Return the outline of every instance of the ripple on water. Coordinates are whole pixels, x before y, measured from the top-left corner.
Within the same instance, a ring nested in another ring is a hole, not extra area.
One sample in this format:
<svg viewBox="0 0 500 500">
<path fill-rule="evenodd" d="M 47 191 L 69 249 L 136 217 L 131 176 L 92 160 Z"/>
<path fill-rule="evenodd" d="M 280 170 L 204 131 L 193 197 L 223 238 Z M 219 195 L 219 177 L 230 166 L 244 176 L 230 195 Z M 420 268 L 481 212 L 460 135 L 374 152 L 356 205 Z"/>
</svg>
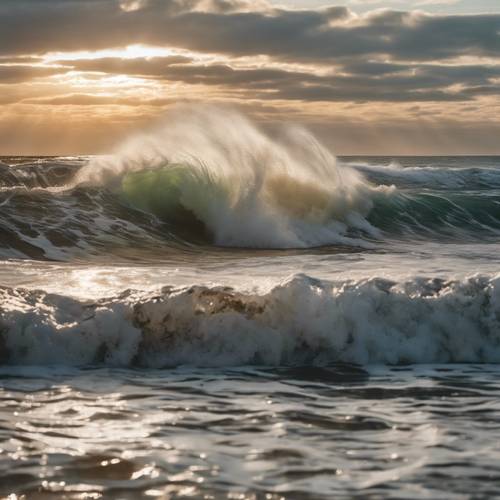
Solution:
<svg viewBox="0 0 500 500">
<path fill-rule="evenodd" d="M 500 495 L 499 451 L 494 436 L 500 427 L 500 412 L 498 376 L 500 368 L 491 365 L 376 368 L 367 371 L 351 366 L 276 368 L 144 370 L 13 368 L 0 375 L 0 495 L 45 495 L 49 498 L 83 498 L 118 497 L 122 498 L 191 496 L 221 498 L 231 494 L 245 498 L 332 498 L 353 497 L 366 498 L 491 497 Z"/>
</svg>

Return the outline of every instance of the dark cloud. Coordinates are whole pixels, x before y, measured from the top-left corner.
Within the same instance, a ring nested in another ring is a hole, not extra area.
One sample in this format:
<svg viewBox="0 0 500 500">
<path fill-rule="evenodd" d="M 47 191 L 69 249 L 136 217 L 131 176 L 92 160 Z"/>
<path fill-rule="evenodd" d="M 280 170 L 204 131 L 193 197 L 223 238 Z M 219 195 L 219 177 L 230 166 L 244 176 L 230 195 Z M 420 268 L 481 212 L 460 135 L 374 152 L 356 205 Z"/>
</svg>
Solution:
<svg viewBox="0 0 500 500">
<path fill-rule="evenodd" d="M 430 90 L 424 91 L 418 90 L 396 91 L 389 89 L 373 89 L 368 86 L 355 88 L 329 86 L 323 85 L 318 85 L 316 86 L 299 86 L 287 88 L 276 93 L 272 97 L 276 99 L 289 99 L 307 101 L 332 101 L 343 102 L 347 101 L 364 102 L 418 102 L 441 101 L 463 101 L 470 98 L 462 93 L 449 93 L 438 90 Z"/>
<path fill-rule="evenodd" d="M 271 87 L 281 81 L 295 81 L 299 80 L 318 81 L 322 79 L 310 73 L 268 68 L 250 69 L 236 69 L 227 64 L 199 64 L 188 58 L 174 56 L 172 57 L 164 57 L 125 59 L 117 58 L 83 59 L 73 61 L 61 60 L 56 63 L 66 66 L 71 66 L 74 70 L 90 72 L 96 72 L 146 77 L 171 81 L 182 81 L 186 83 L 197 83 L 221 85 L 232 85 L 241 84 L 248 87 L 258 86 L 263 83 Z"/>
<path fill-rule="evenodd" d="M 62 65 L 80 71 L 122 74 L 171 82 L 219 86 L 229 90 L 240 92 L 245 91 L 255 98 L 313 101 L 380 101 L 389 102 L 458 101 L 468 100 L 481 94 L 483 88 L 485 95 L 490 95 L 496 87 L 489 82 L 493 78 L 500 77 L 500 66 L 486 66 L 474 65 L 452 66 L 421 64 L 385 64 L 361 63 L 345 64 L 340 70 L 327 75 L 318 75 L 310 72 L 268 68 L 238 69 L 226 64 L 216 64 L 202 65 L 187 58 L 174 56 L 124 60 L 119 58 L 86 59 L 75 61 L 57 61 Z M 460 89 L 451 88 L 460 84 Z"/>
<path fill-rule="evenodd" d="M 215 52 L 234 56 L 266 54 L 277 59 L 314 62 L 328 64 L 335 59 L 348 56 L 370 57 L 383 55 L 396 60 L 426 61 L 451 58 L 464 55 L 500 57 L 500 15 L 431 16 L 421 13 L 382 11 L 353 20 L 346 7 L 333 7 L 325 9 L 293 10 L 273 8 L 249 10 L 249 2 L 177 0 L 147 0 L 133 4 L 124 0 L 2 0 L 0 7 L 2 26 L 0 33 L 0 52 L 4 54 L 30 54 L 50 51 L 89 50 L 139 43 L 175 46 L 203 52 Z"/>
<path fill-rule="evenodd" d="M 68 71 L 61 68 L 24 65 L 0 65 L 0 84 L 12 84 L 34 79 L 38 77 L 44 77 Z"/>
<path fill-rule="evenodd" d="M 143 99 L 131 97 L 115 97 L 107 95 L 83 94 L 70 94 L 48 97 L 44 98 L 28 99 L 23 100 L 23 104 L 49 105 L 54 106 L 64 105 L 85 106 L 89 105 L 94 106 L 104 105 L 139 106 L 163 106 L 175 103 L 172 99 L 162 99 L 158 98 L 152 99 Z"/>
<path fill-rule="evenodd" d="M 357 18 L 345 7 L 294 10 L 246 0 L 0 0 L 0 83 L 12 84 L 75 70 L 99 82 L 100 74 L 122 74 L 161 81 L 210 86 L 228 95 L 261 100 L 356 102 L 435 102 L 472 101 L 479 97 L 499 94 L 500 64 L 473 64 L 451 65 L 452 59 L 461 56 L 480 56 L 500 59 L 500 15 L 433 16 L 419 12 L 377 11 Z M 174 47 L 215 54 L 224 62 L 205 64 L 186 56 L 122 59 L 117 57 L 58 61 L 59 66 L 32 65 L 40 62 L 40 55 L 53 51 L 92 50 L 126 46 L 137 43 Z M 160 101 L 74 93 L 36 100 L 37 104 L 93 105 L 162 105 Z M 234 57 L 265 55 L 271 60 L 268 67 L 244 67 Z M 279 62 L 305 63 L 317 69 L 283 69 Z M 33 96 L 27 96 L 26 103 L 33 102 Z"/>
<path fill-rule="evenodd" d="M 56 61 L 58 65 L 71 67 L 80 71 L 87 71 L 117 74 L 144 75 L 152 76 L 165 74 L 168 67 L 174 65 L 192 63 L 192 58 L 181 56 L 167 56 L 165 57 L 139 58 L 125 59 L 117 57 L 106 57 L 95 59 L 64 60 Z"/>
<path fill-rule="evenodd" d="M 0 56 L 0 64 L 4 65 L 7 64 L 34 64 L 39 63 L 44 61 L 41 57 L 27 56 Z"/>
</svg>

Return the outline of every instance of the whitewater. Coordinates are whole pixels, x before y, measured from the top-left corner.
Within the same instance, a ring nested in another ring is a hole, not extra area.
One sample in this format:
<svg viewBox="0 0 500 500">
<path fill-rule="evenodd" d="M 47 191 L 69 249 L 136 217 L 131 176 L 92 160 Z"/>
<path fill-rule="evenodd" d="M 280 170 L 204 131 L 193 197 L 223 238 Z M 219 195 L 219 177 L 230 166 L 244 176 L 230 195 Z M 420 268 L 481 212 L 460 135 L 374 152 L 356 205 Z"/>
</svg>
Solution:
<svg viewBox="0 0 500 500">
<path fill-rule="evenodd" d="M 169 367 L 187 364 L 202 366 L 325 364 L 334 362 L 399 364 L 403 363 L 500 362 L 499 291 L 500 171 L 497 158 L 337 158 L 311 134 L 299 126 L 284 126 L 271 134 L 235 111 L 210 107 L 179 107 L 157 128 L 127 140 L 113 155 L 92 157 L 4 158 L 0 167 L 0 263 L 1 360 L 11 364 L 40 364 Z"/>
<path fill-rule="evenodd" d="M 243 499 L 418 498 L 498 498 L 499 450 L 494 437 L 500 423 L 500 157 L 338 157 L 307 130 L 291 124 L 269 130 L 229 108 L 179 106 L 155 127 L 126 140 L 112 154 L 93 157 L 0 157 L 0 498 L 239 498 Z"/>
</svg>

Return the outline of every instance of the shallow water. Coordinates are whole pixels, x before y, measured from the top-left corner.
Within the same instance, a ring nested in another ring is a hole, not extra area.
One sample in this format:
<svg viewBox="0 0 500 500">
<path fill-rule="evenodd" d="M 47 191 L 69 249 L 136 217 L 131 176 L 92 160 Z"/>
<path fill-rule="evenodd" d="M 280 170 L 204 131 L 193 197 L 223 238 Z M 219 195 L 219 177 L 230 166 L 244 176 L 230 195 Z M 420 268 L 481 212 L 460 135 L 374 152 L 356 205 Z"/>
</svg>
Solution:
<svg viewBox="0 0 500 500">
<path fill-rule="evenodd" d="M 500 425 L 499 367 L 494 365 L 453 365 L 363 369 L 346 365 L 325 367 L 201 369 L 148 370 L 32 368 L 4 368 L 1 372 L 0 449 L 0 496 L 15 493 L 32 498 L 139 498 L 147 497 L 190 498 L 492 498 L 500 495 L 500 449 L 496 438 Z"/>
</svg>

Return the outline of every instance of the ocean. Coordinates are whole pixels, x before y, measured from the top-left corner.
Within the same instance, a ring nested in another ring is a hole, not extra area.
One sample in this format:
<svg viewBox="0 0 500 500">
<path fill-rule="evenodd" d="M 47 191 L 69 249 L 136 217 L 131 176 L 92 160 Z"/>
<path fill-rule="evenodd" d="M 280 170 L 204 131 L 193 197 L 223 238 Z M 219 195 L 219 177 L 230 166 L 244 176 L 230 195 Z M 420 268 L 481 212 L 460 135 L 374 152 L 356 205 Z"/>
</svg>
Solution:
<svg viewBox="0 0 500 500">
<path fill-rule="evenodd" d="M 11 498 L 232 498 L 236 499 L 407 498 L 491 498 L 500 496 L 500 447 L 496 438 L 500 423 L 500 157 L 335 157 L 308 132 L 294 127 L 269 135 L 238 115 L 216 116 L 204 112 L 127 141 L 114 155 L 62 157 L 1 157 L 0 171 L 0 496 Z"/>
</svg>

